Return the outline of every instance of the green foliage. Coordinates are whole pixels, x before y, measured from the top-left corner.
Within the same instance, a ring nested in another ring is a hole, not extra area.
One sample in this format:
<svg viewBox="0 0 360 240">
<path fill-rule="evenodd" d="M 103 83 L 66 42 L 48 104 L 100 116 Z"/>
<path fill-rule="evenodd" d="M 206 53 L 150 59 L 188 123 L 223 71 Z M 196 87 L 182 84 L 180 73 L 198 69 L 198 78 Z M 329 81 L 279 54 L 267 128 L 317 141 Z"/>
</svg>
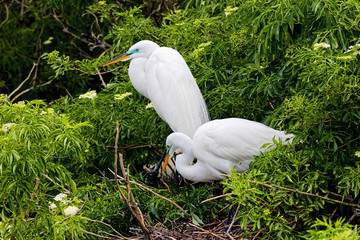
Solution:
<svg viewBox="0 0 360 240">
<path fill-rule="evenodd" d="M 314 240 L 320 239 L 339 240 L 344 239 L 355 240 L 360 239 L 360 237 L 357 233 L 357 229 L 352 229 L 353 227 L 352 225 L 344 223 L 344 219 L 339 219 L 334 222 L 334 223 L 329 219 L 323 218 L 323 220 L 317 219 L 313 225 L 312 224 L 312 228 L 316 228 L 314 229 L 308 230 L 308 233 L 305 238 L 307 239 Z"/>
<path fill-rule="evenodd" d="M 206 100 L 211 118 L 239 117 L 262 122 L 275 128 L 289 131 L 296 135 L 294 142 L 286 147 L 276 142 L 277 148 L 258 156 L 247 173 L 233 174 L 223 182 L 226 190 L 232 190 L 231 200 L 239 205 L 238 218 L 247 238 L 255 236 L 264 239 L 293 239 L 297 238 L 320 239 L 359 239 L 355 228 L 343 222 L 354 213 L 350 207 L 315 197 L 321 196 L 354 204 L 359 202 L 360 181 L 359 150 L 360 121 L 359 36 L 360 7 L 357 1 L 351 0 L 278 0 L 274 1 L 254 0 L 221 0 L 212 1 L 186 0 L 174 5 L 174 1 L 77 1 L 30 1 L 23 16 L 20 5 L 16 1 L 9 7 L 10 18 L 0 27 L 0 89 L 10 94 L 26 77 L 33 62 L 38 62 L 37 79 L 31 80 L 30 87 L 51 80 L 46 98 L 53 99 L 61 95 L 68 95 L 50 104 L 40 100 L 12 103 L 4 96 L 0 96 L 0 183 L 3 190 L 0 194 L 2 216 L 1 237 L 6 238 L 85 238 L 84 232 L 113 232 L 106 222 L 123 234 L 129 234 L 130 225 L 136 224 L 124 202 L 120 200 L 109 168 L 113 169 L 116 120 L 120 123 L 119 150 L 124 156 L 124 162 L 131 178 L 139 180 L 143 164 L 157 161 L 169 128 L 148 105 L 149 101 L 135 91 L 128 79 L 126 62 L 119 70 L 101 75 L 107 86 L 100 86 L 98 71 L 103 72 L 111 68 L 100 69 L 99 65 L 124 52 L 137 41 L 147 39 L 178 50 L 185 58 Z M 219 210 L 227 204 L 224 200 L 199 203 L 220 193 L 215 186 L 198 184 L 178 189 L 175 195 L 163 190 L 155 190 L 182 206 L 194 223 L 200 225 L 220 216 Z M 186 221 L 183 212 L 161 199 L 136 186 L 132 186 L 133 193 L 150 223 L 163 222 L 169 227 L 173 221 Z M 57 210 L 49 209 L 49 201 L 65 188 L 72 192 L 66 197 L 72 202 L 56 204 Z M 88 200 L 79 215 L 66 218 L 63 211 L 69 206 L 81 207 L 87 196 Z M 22 97 L 29 99 L 43 98 L 40 91 L 35 90 Z M 6 19 L 6 11 L 0 8 L 1 19 Z M 332 219 L 317 220 L 330 214 Z M 358 224 L 358 218 L 354 218 L 351 223 Z"/>
</svg>

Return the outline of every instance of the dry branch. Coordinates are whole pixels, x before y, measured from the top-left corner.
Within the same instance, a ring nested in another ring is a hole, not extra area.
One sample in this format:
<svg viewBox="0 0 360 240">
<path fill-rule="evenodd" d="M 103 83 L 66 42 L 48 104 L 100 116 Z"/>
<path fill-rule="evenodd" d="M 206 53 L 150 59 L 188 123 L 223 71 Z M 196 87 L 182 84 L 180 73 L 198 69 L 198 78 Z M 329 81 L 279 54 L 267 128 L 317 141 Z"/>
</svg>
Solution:
<svg viewBox="0 0 360 240">
<path fill-rule="evenodd" d="M 64 193 L 69 194 L 71 194 L 71 192 L 67 189 L 61 186 L 62 185 L 56 182 L 52 179 L 46 174 L 42 174 L 42 176 L 46 178 L 46 179 L 50 181 L 56 185 L 60 187 L 62 187 L 62 188 L 64 192 Z"/>
<path fill-rule="evenodd" d="M 103 78 L 102 77 L 102 76 L 99 70 L 98 69 L 97 67 L 96 69 L 100 79 L 103 86 L 104 87 L 106 87 L 106 85 Z"/>
<path fill-rule="evenodd" d="M 345 202 L 338 200 L 333 199 L 316 194 L 305 192 L 300 191 L 296 189 L 293 189 L 279 186 L 270 184 L 272 185 L 252 180 L 247 180 L 251 183 L 257 184 L 263 186 L 270 188 L 274 188 L 276 189 L 283 190 L 300 194 L 314 197 L 322 199 L 327 201 L 344 205 L 353 207 L 360 208 L 360 205 L 358 204 L 354 204 Z"/>
<path fill-rule="evenodd" d="M 28 81 L 32 73 L 37 65 L 35 62 L 34 62 L 32 67 L 26 79 L 23 81 L 21 83 L 14 91 L 9 94 L 7 98 L 10 99 L 10 97 L 18 91 L 23 85 L 26 81 Z"/>
<path fill-rule="evenodd" d="M 145 190 L 150 192 L 151 193 L 164 200 L 170 203 L 176 207 L 181 210 L 188 219 L 190 222 L 191 220 L 190 216 L 186 213 L 184 209 L 182 208 L 177 204 L 173 201 L 159 194 L 147 187 L 141 184 L 134 181 L 129 180 L 129 183 L 136 185 Z M 120 176 L 117 177 L 120 178 L 121 181 L 125 181 L 125 179 Z M 109 169 L 111 173 L 115 174 L 114 172 Z"/>
<path fill-rule="evenodd" d="M 219 239 L 225 240 L 225 239 L 218 235 L 212 232 L 206 230 L 191 223 L 189 223 L 189 225 L 197 229 L 201 230 L 201 231 L 214 236 L 215 237 Z"/>
<path fill-rule="evenodd" d="M 30 87 L 31 88 L 25 89 L 25 90 L 21 92 L 12 99 L 11 102 L 13 102 L 19 97 L 25 93 L 30 91 L 36 88 L 44 86 L 50 84 L 52 80 L 51 80 L 47 82 L 45 82 L 45 83 Z"/>
<path fill-rule="evenodd" d="M 123 162 L 123 158 L 122 154 L 118 154 L 118 150 L 119 128 L 119 124 L 117 120 L 116 125 L 116 129 L 115 150 L 115 159 L 114 163 L 115 175 L 115 180 L 118 191 L 122 200 L 125 201 L 131 213 L 137 220 L 146 238 L 149 239 L 149 236 L 151 232 L 146 225 L 144 219 L 143 215 L 139 207 L 138 208 L 138 203 L 136 202 L 131 190 L 129 177 L 125 170 Z M 121 189 L 118 181 L 117 168 L 118 160 L 118 156 L 120 156 L 120 164 L 121 170 L 123 174 L 124 181 L 126 185 L 126 189 L 128 194 L 128 197 L 126 197 Z"/>
<path fill-rule="evenodd" d="M 224 197 L 231 195 L 229 194 L 225 194 L 217 196 L 216 196 L 202 201 L 201 204 L 205 203 L 206 202 L 218 199 Z"/>
<path fill-rule="evenodd" d="M 1 22 L 0 27 L 2 27 L 2 25 L 3 25 L 8 21 L 10 13 L 9 15 L 9 7 L 10 7 L 14 0 L 11 1 L 9 5 L 6 4 L 4 0 L 3 1 L 5 8 L 6 12 L 6 16 L 4 20 L 4 21 Z"/>
</svg>

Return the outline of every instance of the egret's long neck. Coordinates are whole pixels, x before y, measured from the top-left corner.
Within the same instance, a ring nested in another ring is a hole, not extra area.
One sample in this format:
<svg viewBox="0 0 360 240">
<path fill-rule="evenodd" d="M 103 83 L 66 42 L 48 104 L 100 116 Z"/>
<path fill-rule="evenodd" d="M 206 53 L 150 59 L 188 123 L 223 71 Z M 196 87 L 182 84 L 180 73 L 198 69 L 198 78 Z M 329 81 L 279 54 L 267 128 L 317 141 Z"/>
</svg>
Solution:
<svg viewBox="0 0 360 240">
<path fill-rule="evenodd" d="M 168 138 L 167 144 L 172 146 L 174 150 L 175 149 L 181 149 L 183 153 L 176 156 L 176 168 L 179 173 L 186 179 L 191 180 L 196 182 L 199 181 L 205 181 L 202 177 L 202 173 L 204 172 L 204 168 L 203 163 L 199 161 L 193 165 L 189 165 L 194 161 L 194 156 L 192 148 L 193 141 L 186 135 L 182 133 L 177 132 L 171 134 Z"/>
<path fill-rule="evenodd" d="M 147 98 L 151 100 L 147 91 L 146 82 L 146 74 L 145 72 L 146 68 L 147 58 L 139 57 L 140 58 L 135 58 L 131 60 L 128 72 L 130 79 L 131 82 L 134 88 L 141 94 Z"/>
</svg>

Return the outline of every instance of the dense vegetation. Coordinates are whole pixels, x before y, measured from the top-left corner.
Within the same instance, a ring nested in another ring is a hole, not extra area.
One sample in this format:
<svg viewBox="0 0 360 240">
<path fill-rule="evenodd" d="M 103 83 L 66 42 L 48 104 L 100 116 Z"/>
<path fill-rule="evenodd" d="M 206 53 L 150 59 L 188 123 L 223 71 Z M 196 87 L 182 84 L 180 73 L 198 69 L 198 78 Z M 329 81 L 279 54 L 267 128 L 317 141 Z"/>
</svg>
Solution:
<svg viewBox="0 0 360 240">
<path fill-rule="evenodd" d="M 265 0 L 101 1 L 36 1 L 2 1 L 0 11 L 0 111 L 0 202 L 1 216 L 0 235 L 2 239 L 95 239 L 100 236 L 132 236 L 136 230 L 142 229 L 143 234 L 159 221 L 169 228 L 176 223 L 192 221 L 197 226 L 225 217 L 226 199 L 232 199 L 245 238 L 280 239 L 360 239 L 357 229 L 360 199 L 360 76 L 360 6 L 357 0 Z M 272 127 L 294 133 L 296 138 L 292 145 L 281 146 L 256 158 L 246 173 L 233 175 L 219 184 L 195 184 L 172 186 L 174 193 L 164 189 L 150 188 L 178 204 L 184 211 L 144 188 L 141 179 L 144 164 L 158 161 L 169 129 L 150 106 L 149 101 L 135 91 L 127 75 L 128 62 L 114 71 L 97 67 L 112 57 L 124 52 L 134 43 L 144 39 L 153 40 L 160 45 L 175 48 L 183 55 L 194 75 L 207 103 L 211 118 L 239 117 L 262 122 Z M 114 181 L 114 159 L 117 159 L 120 182 Z M 138 207 L 129 208 L 124 198 L 135 198 Z M 204 200 L 223 194 L 223 190 L 228 193 L 228 197 L 200 203 Z M 115 152 L 122 153 L 124 168 L 120 168 L 120 160 Z M 140 210 L 145 217 L 142 221 L 137 218 Z M 125 170 L 129 178 L 121 179 Z"/>
</svg>

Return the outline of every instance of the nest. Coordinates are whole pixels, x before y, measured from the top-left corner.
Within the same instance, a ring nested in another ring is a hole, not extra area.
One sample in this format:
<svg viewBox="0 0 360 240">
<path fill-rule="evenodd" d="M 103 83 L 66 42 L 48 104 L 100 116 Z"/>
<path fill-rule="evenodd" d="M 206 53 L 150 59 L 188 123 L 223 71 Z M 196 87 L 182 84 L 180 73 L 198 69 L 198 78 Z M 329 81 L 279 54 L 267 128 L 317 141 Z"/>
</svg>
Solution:
<svg viewBox="0 0 360 240">
<path fill-rule="evenodd" d="M 219 240 L 238 239 L 242 239 L 243 231 L 239 225 L 229 225 L 225 223 L 226 219 L 222 220 L 217 220 L 214 222 L 206 224 L 200 227 L 195 225 L 191 223 L 184 223 L 178 224 L 174 222 L 172 225 L 171 229 L 166 228 L 162 223 L 158 223 L 151 227 L 151 232 L 148 236 L 144 235 L 140 228 L 132 228 L 131 233 L 135 235 L 128 239 L 134 239 L 141 240 L 143 239 L 160 240 L 191 239 L 198 240 Z"/>
</svg>

